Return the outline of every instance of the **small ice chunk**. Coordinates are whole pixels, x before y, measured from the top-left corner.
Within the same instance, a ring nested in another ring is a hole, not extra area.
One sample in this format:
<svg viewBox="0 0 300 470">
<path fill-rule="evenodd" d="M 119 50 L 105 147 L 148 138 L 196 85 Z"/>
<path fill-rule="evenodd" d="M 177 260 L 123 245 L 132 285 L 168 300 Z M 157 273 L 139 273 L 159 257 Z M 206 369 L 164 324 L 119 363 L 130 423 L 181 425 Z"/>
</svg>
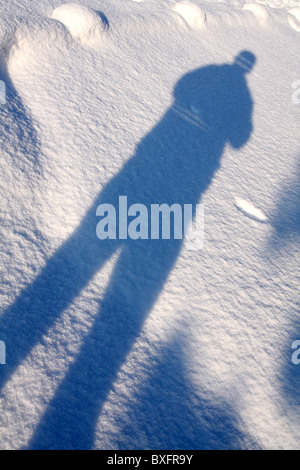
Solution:
<svg viewBox="0 0 300 470">
<path fill-rule="evenodd" d="M 253 206 L 253 204 L 241 198 L 235 198 L 235 204 L 238 209 L 245 215 L 250 218 L 259 222 L 264 223 L 268 220 L 264 213 L 259 209 Z"/>
</svg>

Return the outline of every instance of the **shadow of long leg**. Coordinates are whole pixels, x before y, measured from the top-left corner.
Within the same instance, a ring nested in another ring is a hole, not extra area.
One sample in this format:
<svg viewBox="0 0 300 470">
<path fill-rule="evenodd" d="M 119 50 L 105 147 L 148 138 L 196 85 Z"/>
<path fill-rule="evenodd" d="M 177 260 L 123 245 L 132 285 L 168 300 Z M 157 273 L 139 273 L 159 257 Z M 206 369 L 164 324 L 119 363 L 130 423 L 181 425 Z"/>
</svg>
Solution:
<svg viewBox="0 0 300 470">
<path fill-rule="evenodd" d="M 93 222 L 87 215 L 77 231 L 59 248 L 33 283 L 27 287 L 10 307 L 4 313 L 0 319 L 0 329 L 1 337 L 6 343 L 8 358 L 6 367 L 1 370 L 0 389 L 6 382 L 35 345 L 39 342 L 60 315 L 71 303 L 118 247 L 118 242 L 114 240 L 108 240 L 101 244 L 97 238 Z"/>
<path fill-rule="evenodd" d="M 180 241 L 170 241 L 149 241 L 129 242 L 124 248 L 116 267 L 104 298 L 98 317 L 90 334 L 87 338 L 75 362 L 71 365 L 70 369 L 49 406 L 36 431 L 30 444 L 30 449 L 89 449 L 93 447 L 95 427 L 103 405 L 120 369 L 137 338 L 148 313 L 156 300 L 180 250 Z"/>
</svg>

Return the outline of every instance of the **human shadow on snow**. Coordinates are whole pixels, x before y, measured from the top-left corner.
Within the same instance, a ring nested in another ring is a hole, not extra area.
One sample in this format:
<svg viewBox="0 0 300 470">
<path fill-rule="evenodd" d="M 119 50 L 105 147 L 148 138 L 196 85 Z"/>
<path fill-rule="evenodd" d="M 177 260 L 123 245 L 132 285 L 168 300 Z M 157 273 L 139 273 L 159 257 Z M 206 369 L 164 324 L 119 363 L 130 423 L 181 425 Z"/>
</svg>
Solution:
<svg viewBox="0 0 300 470">
<path fill-rule="evenodd" d="M 244 50 L 232 64 L 212 65 L 194 71 L 182 77 L 174 88 L 174 103 L 155 127 L 138 145 L 135 154 L 102 190 L 76 230 L 55 253 L 32 284 L 28 286 L 0 318 L 0 335 L 6 342 L 9 359 L 7 366 L 1 371 L 0 388 L 4 384 L 36 344 L 48 333 L 49 329 L 109 258 L 119 249 L 120 254 L 93 327 L 43 416 L 30 443 L 31 449 L 88 449 L 93 446 L 95 428 L 101 410 L 118 372 L 138 335 L 147 316 L 163 287 L 182 248 L 182 240 L 99 240 L 96 236 L 96 209 L 100 204 L 108 203 L 118 208 L 119 196 L 128 196 L 128 206 L 138 202 L 149 208 L 151 204 L 192 204 L 195 209 L 220 166 L 221 157 L 226 143 L 239 150 L 249 139 L 252 129 L 252 99 L 247 85 L 246 76 L 255 63 L 255 55 Z"/>
</svg>

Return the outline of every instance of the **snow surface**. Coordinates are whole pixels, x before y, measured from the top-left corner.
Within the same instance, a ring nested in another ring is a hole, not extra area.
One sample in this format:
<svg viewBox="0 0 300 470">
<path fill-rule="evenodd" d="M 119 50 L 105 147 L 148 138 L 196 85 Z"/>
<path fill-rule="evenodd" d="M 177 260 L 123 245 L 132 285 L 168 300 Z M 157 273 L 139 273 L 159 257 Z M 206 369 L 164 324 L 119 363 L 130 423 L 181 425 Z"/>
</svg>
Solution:
<svg viewBox="0 0 300 470">
<path fill-rule="evenodd" d="M 299 212 L 300 185 L 299 106 L 293 102 L 293 83 L 299 80 L 299 3 L 295 0 L 266 0 L 255 3 L 241 0 L 175 2 L 171 0 L 80 0 L 80 5 L 62 5 L 62 0 L 11 0 L 0 4 L 0 76 L 7 88 L 6 104 L 0 104 L 1 186 L 1 287 L 0 340 L 6 343 L 6 365 L 0 365 L 0 447 L 4 449 L 300 449 L 300 366 L 292 363 L 292 345 L 300 339 L 299 302 L 300 231 Z M 96 209 L 101 202 L 114 202 L 125 193 L 133 203 L 205 203 L 205 242 L 203 250 L 190 251 L 178 241 L 99 241 L 96 236 Z M 247 74 L 235 59 L 243 51 L 250 51 L 257 61 Z"/>
</svg>

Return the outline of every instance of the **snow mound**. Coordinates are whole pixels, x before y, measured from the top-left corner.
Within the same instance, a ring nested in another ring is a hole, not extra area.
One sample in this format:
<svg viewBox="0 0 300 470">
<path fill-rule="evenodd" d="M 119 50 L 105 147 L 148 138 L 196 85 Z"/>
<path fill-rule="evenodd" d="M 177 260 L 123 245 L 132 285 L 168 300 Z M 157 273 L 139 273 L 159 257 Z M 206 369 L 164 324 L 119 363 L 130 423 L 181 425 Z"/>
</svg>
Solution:
<svg viewBox="0 0 300 470">
<path fill-rule="evenodd" d="M 248 11 L 252 12 L 259 23 L 265 23 L 267 20 L 269 16 L 267 9 L 263 6 L 259 4 L 255 3 L 249 3 L 244 5 L 243 9 Z"/>
<path fill-rule="evenodd" d="M 253 204 L 248 202 L 243 199 L 239 198 L 235 198 L 235 204 L 236 206 L 243 214 L 252 219 L 263 223 L 267 221 L 267 218 L 262 211 L 254 207 Z"/>
<path fill-rule="evenodd" d="M 183 1 L 178 3 L 173 7 L 173 11 L 177 13 L 185 20 L 187 24 L 193 28 L 199 28 L 205 23 L 206 19 L 206 14 L 199 7 L 192 3 L 188 1 Z"/>
<path fill-rule="evenodd" d="M 103 21 L 100 15 L 93 9 L 74 3 L 64 4 L 55 9 L 52 14 L 52 18 L 64 24 L 74 39 L 78 40 L 85 43 L 91 43 L 98 42 L 101 38 L 107 26 Z"/>
<path fill-rule="evenodd" d="M 299 31 L 300 31 L 300 8 L 294 8 L 288 11 L 289 14 L 288 21 L 290 25 L 294 30 Z"/>
<path fill-rule="evenodd" d="M 59 44 L 61 45 L 69 43 L 72 39 L 71 35 L 67 29 L 62 23 L 50 18 L 42 17 L 35 19 L 22 19 L 22 22 L 16 30 L 16 47 L 13 49 L 14 55 L 17 49 L 19 53 L 25 55 L 26 49 L 30 48 L 30 53 L 36 53 L 40 48 L 49 49 L 53 48 L 54 44 Z"/>
</svg>

